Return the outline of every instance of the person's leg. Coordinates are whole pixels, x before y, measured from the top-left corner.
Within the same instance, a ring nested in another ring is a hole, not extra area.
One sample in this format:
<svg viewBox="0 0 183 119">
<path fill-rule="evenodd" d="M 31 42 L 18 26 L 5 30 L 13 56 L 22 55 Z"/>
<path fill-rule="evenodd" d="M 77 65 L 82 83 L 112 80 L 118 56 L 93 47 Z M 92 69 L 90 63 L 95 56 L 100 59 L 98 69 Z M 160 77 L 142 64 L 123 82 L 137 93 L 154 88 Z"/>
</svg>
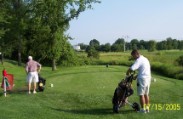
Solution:
<svg viewBox="0 0 183 119">
<path fill-rule="evenodd" d="M 32 83 L 28 82 L 28 92 L 30 95 L 31 91 L 31 84 Z"/>
<path fill-rule="evenodd" d="M 144 95 L 140 95 L 140 104 L 142 109 L 146 108 L 145 107 L 145 96 Z"/>
<path fill-rule="evenodd" d="M 140 100 L 141 110 L 138 112 L 142 113 L 146 113 L 145 104 L 145 99 L 144 95 L 140 95 L 139 98 L 140 96 Z"/>
<path fill-rule="evenodd" d="M 32 75 L 29 73 L 27 76 L 28 88 L 28 94 L 32 93 L 31 92 L 31 85 L 32 79 Z"/>
<path fill-rule="evenodd" d="M 146 87 L 144 98 L 145 98 L 145 104 L 146 112 L 149 112 L 150 100 L 149 94 L 150 84 L 150 80 L 149 78 L 149 82 L 147 86 Z"/>
<path fill-rule="evenodd" d="M 149 96 L 148 95 L 144 95 L 145 103 L 147 105 L 149 105 Z"/>
<path fill-rule="evenodd" d="M 34 82 L 34 88 L 33 91 L 34 89 L 33 93 L 36 93 L 36 82 Z"/>
<path fill-rule="evenodd" d="M 138 86 L 137 84 L 137 92 L 139 96 L 140 106 L 141 104 L 141 110 L 138 112 L 145 113 L 146 113 L 145 108 L 145 103 L 144 90 L 144 86 L 139 84 Z"/>
<path fill-rule="evenodd" d="M 147 107 L 145 107 L 147 112 L 149 112 L 149 95 L 144 95 L 145 101 L 145 106 Z"/>
<path fill-rule="evenodd" d="M 38 80 L 38 73 L 36 72 L 34 72 L 34 89 L 33 93 L 36 93 L 36 91 L 37 85 L 36 87 Z"/>
</svg>

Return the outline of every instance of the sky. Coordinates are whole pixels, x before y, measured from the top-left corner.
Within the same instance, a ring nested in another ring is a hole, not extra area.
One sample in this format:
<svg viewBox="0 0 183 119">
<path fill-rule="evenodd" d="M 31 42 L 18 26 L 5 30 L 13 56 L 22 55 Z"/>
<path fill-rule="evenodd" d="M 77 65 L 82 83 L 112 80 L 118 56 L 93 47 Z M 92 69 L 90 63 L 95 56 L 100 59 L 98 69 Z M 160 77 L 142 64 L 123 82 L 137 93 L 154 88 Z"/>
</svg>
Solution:
<svg viewBox="0 0 183 119">
<path fill-rule="evenodd" d="M 70 27 L 67 33 L 74 39 L 69 41 L 72 45 L 76 45 L 79 43 L 89 44 L 90 41 L 94 39 L 98 40 L 102 44 L 108 43 L 112 44 L 119 38 L 124 38 L 128 43 L 133 39 L 143 40 L 147 41 L 152 40 L 160 41 L 165 40 L 169 37 L 174 38 L 178 40 L 183 40 L 183 0 L 101 0 L 100 4 L 97 3 L 92 5 L 93 9 L 89 9 L 81 13 L 78 19 L 75 19 L 70 22 Z"/>
</svg>

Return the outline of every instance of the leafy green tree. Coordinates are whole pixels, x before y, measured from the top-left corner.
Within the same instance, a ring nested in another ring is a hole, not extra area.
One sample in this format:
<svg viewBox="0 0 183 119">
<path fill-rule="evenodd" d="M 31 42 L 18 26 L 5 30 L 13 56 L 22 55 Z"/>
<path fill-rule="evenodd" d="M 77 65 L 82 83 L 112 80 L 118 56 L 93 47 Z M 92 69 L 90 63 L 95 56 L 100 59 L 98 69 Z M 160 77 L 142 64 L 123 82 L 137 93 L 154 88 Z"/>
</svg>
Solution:
<svg viewBox="0 0 183 119">
<path fill-rule="evenodd" d="M 58 62 L 60 65 L 65 66 L 72 66 L 79 65 L 78 58 L 76 54 L 75 56 L 75 51 L 74 50 L 70 44 L 69 42 L 62 42 L 65 43 L 61 45 L 65 47 L 64 48 L 63 47 L 61 51 L 62 53 Z"/>
<path fill-rule="evenodd" d="M 156 49 L 156 41 L 154 40 L 150 40 L 148 43 L 148 51 L 151 52 L 155 51 Z"/>
<path fill-rule="evenodd" d="M 111 51 L 111 47 L 110 43 L 107 43 L 103 45 L 100 45 L 100 51 L 109 52 Z"/>
<path fill-rule="evenodd" d="M 1 10 L 0 15 L 0 38 L 3 37 L 4 34 L 6 29 L 5 26 L 6 21 L 7 22 L 5 18 L 6 14 L 6 11 L 2 3 L 0 5 L 0 12 Z"/>
<path fill-rule="evenodd" d="M 86 51 L 87 53 L 87 57 L 92 58 L 97 58 L 98 60 L 99 56 L 99 53 L 95 48 L 94 46 L 88 46 Z"/>
<path fill-rule="evenodd" d="M 178 48 L 179 50 L 183 50 L 183 40 L 181 40 L 180 42 L 179 40 Z"/>
<path fill-rule="evenodd" d="M 170 37 L 166 39 L 167 45 L 167 49 L 169 50 L 173 49 L 173 39 Z"/>
<path fill-rule="evenodd" d="M 1 10 L 0 15 L 0 50 L 1 54 L 0 54 L 3 59 L 3 52 L 2 54 L 4 47 L 4 41 L 3 37 L 5 33 L 6 30 L 5 23 L 7 23 L 6 18 L 5 20 L 6 16 L 5 18 L 6 14 L 6 10 L 4 8 L 4 4 L 2 3 L 0 3 L 0 12 Z"/>
<path fill-rule="evenodd" d="M 172 42 L 173 48 L 174 49 L 178 49 L 178 40 L 174 39 L 173 40 L 173 44 Z"/>
<path fill-rule="evenodd" d="M 17 53 L 18 65 L 21 65 L 22 59 L 22 53 L 24 52 L 25 44 L 24 32 L 26 28 L 26 22 L 25 22 L 28 17 L 27 14 L 28 9 L 27 9 L 28 4 L 26 0 L 4 0 L 1 2 L 1 6 L 3 3 L 3 7 L 5 10 L 5 14 L 6 21 L 9 23 L 4 23 L 6 29 L 8 29 L 8 31 L 6 31 L 3 37 L 4 41 L 4 47 L 7 48 L 8 46 L 8 50 L 6 50 L 5 54 L 11 55 L 9 53 L 16 51 Z"/>
<path fill-rule="evenodd" d="M 92 3 L 97 3 L 100 1 L 96 0 L 76 0 L 78 1 L 70 0 L 63 0 L 65 1 L 59 0 L 32 0 L 32 4 L 33 12 L 32 16 L 31 16 L 34 22 L 39 22 L 40 26 L 41 29 L 46 31 L 48 33 L 47 35 L 47 39 L 46 37 L 45 42 L 47 44 L 43 49 L 45 53 L 44 54 L 48 59 L 52 60 L 52 70 L 56 70 L 56 63 L 62 55 L 62 53 L 65 54 L 63 49 L 67 46 L 62 44 L 66 44 L 68 38 L 65 34 L 65 31 L 68 29 L 69 23 L 72 19 L 77 18 L 80 14 L 82 12 L 88 9 L 92 8 Z M 44 40 L 43 38 L 39 38 L 41 39 L 35 39 L 37 40 L 35 41 L 40 40 L 40 42 Z"/>
<path fill-rule="evenodd" d="M 143 40 L 140 40 L 139 45 L 139 49 L 148 49 L 148 42 Z"/>
<path fill-rule="evenodd" d="M 118 52 L 124 51 L 124 47 L 125 41 L 123 38 L 118 38 L 113 44 L 111 47 L 111 51 Z"/>
<path fill-rule="evenodd" d="M 167 41 L 163 40 L 165 41 L 162 41 L 157 43 L 157 49 L 160 50 L 168 50 L 167 45 Z"/>
<path fill-rule="evenodd" d="M 98 51 L 99 50 L 100 42 L 98 40 L 94 39 L 90 41 L 89 44 L 89 45 L 93 47 Z"/>
<path fill-rule="evenodd" d="M 131 50 L 131 44 L 128 42 L 125 43 L 126 50 Z"/>
<path fill-rule="evenodd" d="M 8 18 L 7 20 L 10 24 L 4 27 L 10 29 L 6 33 L 0 28 L 0 35 L 4 34 L 2 39 L 0 40 L 4 39 L 4 44 L 8 46 L 11 51 L 9 52 L 17 52 L 19 65 L 21 65 L 21 57 L 22 53 L 25 54 L 30 54 L 34 55 L 40 59 L 44 59 L 46 58 L 52 61 L 52 70 L 56 70 L 56 63 L 64 53 L 61 51 L 66 51 L 63 49 L 68 49 L 67 40 L 70 38 L 64 33 L 68 30 L 70 21 L 75 18 L 78 18 L 81 12 L 83 12 L 87 9 L 92 9 L 92 3 L 100 3 L 100 1 L 96 0 L 39 0 L 4 0 L 0 2 L 1 9 L 0 18 L 0 26 L 4 18 Z M 4 14 L 10 17 L 3 17 Z"/>
<path fill-rule="evenodd" d="M 118 38 L 115 42 L 114 44 L 124 44 L 125 40 L 122 38 Z"/>
<path fill-rule="evenodd" d="M 140 42 L 136 39 L 132 39 L 130 43 L 131 43 L 132 49 L 140 49 L 138 47 L 139 43 Z"/>
</svg>

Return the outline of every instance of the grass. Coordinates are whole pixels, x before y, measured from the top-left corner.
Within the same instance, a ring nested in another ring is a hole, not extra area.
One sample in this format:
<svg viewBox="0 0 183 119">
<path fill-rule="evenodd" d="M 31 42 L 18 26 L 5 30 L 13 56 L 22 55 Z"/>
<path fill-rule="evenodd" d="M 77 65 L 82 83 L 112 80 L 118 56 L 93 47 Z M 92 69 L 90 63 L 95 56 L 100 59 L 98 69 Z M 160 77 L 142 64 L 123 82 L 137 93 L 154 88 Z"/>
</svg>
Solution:
<svg viewBox="0 0 183 119">
<path fill-rule="evenodd" d="M 178 119 L 182 119 L 183 113 L 183 96 L 182 92 L 183 88 L 182 86 L 183 82 L 180 80 L 176 80 L 164 77 L 159 75 L 153 74 L 153 76 L 158 81 L 152 82 L 150 91 L 151 101 L 151 112 L 148 114 L 141 114 L 134 112 L 130 106 L 126 106 L 120 109 L 120 113 L 115 115 L 112 111 L 112 97 L 115 89 L 119 81 L 125 76 L 125 72 L 127 69 L 127 67 L 121 66 L 110 66 L 107 68 L 104 66 L 88 66 L 76 67 L 64 68 L 60 67 L 56 72 L 52 72 L 50 67 L 43 67 L 41 74 L 43 77 L 47 79 L 46 84 L 46 88 L 44 92 L 39 92 L 36 94 L 27 95 L 25 79 L 26 75 L 23 67 L 19 67 L 13 64 L 5 62 L 6 70 L 7 68 L 8 73 L 14 74 L 15 79 L 14 80 L 15 86 L 13 90 L 8 92 L 7 98 L 3 96 L 3 91 L 1 91 L 0 96 L 0 119 L 64 119 L 113 119 L 120 118 L 125 119 L 129 118 L 134 119 L 138 118 L 145 119 L 155 119 L 162 118 L 170 119 L 174 118 Z M 138 102 L 139 99 L 136 93 L 136 81 L 134 81 L 133 85 L 135 92 L 135 94 L 128 98 L 130 102 Z M 53 83 L 54 87 L 50 88 L 50 83 Z M 0 66 L 0 70 L 3 70 L 2 66 Z M 180 106 L 180 110 L 175 106 Z M 163 109 L 159 108 L 163 106 Z M 170 107 L 168 111 L 168 107 Z"/>
<path fill-rule="evenodd" d="M 165 64 L 170 64 L 174 65 L 175 64 L 175 60 L 180 56 L 183 54 L 183 50 L 167 50 L 159 51 L 149 52 L 145 50 L 140 50 L 140 53 L 146 57 L 151 61 L 149 62 L 157 62 Z M 100 53 L 100 60 L 107 62 L 108 61 L 121 61 L 125 62 L 129 60 L 128 59 L 132 56 L 130 55 L 131 51 L 127 51 L 125 52 L 114 52 L 104 53 Z"/>
<path fill-rule="evenodd" d="M 156 72 L 167 77 L 171 78 L 175 78 L 181 80 L 183 79 L 183 73 L 182 75 L 183 69 L 181 65 L 180 67 L 176 61 L 183 53 L 183 51 L 179 50 L 169 50 L 159 51 L 149 52 L 145 50 L 141 50 L 140 53 L 149 59 L 149 60 L 151 64 L 151 69 Z M 131 66 L 133 62 L 132 59 L 130 62 L 131 57 L 130 52 L 132 51 L 128 51 L 124 52 L 114 52 L 104 53 L 100 53 L 100 58 L 98 59 L 93 60 L 93 64 L 104 65 L 104 64 L 117 65 Z M 82 54 L 84 53 L 80 54 L 78 55 L 84 55 Z"/>
</svg>

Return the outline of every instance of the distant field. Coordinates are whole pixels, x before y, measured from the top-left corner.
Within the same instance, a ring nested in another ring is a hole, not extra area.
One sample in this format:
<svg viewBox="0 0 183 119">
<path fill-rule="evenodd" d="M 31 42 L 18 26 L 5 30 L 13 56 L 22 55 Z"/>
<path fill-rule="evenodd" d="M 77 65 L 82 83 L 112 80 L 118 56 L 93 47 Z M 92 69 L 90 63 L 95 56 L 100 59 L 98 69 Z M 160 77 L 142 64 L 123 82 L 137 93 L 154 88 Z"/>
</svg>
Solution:
<svg viewBox="0 0 183 119">
<path fill-rule="evenodd" d="M 149 52 L 145 50 L 141 50 L 140 53 L 149 59 L 151 66 L 153 71 L 160 74 L 171 78 L 175 78 L 181 80 L 183 80 L 183 68 L 177 64 L 176 59 L 180 57 L 179 56 L 183 55 L 183 51 L 177 50 L 169 50 L 161 51 Z M 93 64 L 104 65 L 108 64 L 113 65 L 118 65 L 129 66 L 135 61 L 131 60 L 132 61 L 128 60 L 131 59 L 131 51 L 127 51 L 125 52 L 114 52 L 104 53 L 100 53 L 100 58 L 98 59 L 92 60 Z M 86 57 L 86 54 L 84 53 L 79 53 L 80 57 L 81 55 Z"/>
<path fill-rule="evenodd" d="M 42 77 L 47 79 L 45 91 L 42 93 L 40 92 L 35 95 L 31 94 L 32 95 L 26 95 L 26 88 L 25 79 L 26 75 L 23 67 L 19 67 L 10 63 L 5 62 L 5 66 L 8 72 L 14 74 L 15 80 L 15 86 L 13 91 L 9 92 L 6 98 L 3 95 L 3 91 L 1 91 L 0 96 L 0 109 L 1 113 L 0 115 L 0 119 L 118 119 L 116 118 L 125 119 L 178 119 L 182 119 L 183 115 L 183 92 L 182 94 L 183 86 L 183 82 L 180 80 L 175 80 L 158 75 L 153 74 L 153 76 L 158 81 L 152 82 L 150 91 L 151 103 L 151 112 L 148 114 L 140 114 L 133 111 L 128 105 L 120 110 L 119 114 L 114 114 L 112 111 L 112 102 L 111 102 L 114 90 L 121 79 L 125 77 L 125 73 L 128 67 L 122 66 L 110 66 L 107 69 L 104 65 L 98 66 L 87 66 L 64 68 L 60 67 L 58 70 L 53 72 L 50 67 L 43 67 L 41 73 Z M 136 94 L 136 82 L 134 81 L 133 85 L 135 92 L 135 94 L 128 98 L 130 102 L 138 102 L 139 100 Z M 54 87 L 50 88 L 50 83 L 53 83 Z M 0 70 L 2 70 L 2 66 L 0 64 Z"/>
<path fill-rule="evenodd" d="M 183 51 L 177 50 L 173 50 L 159 51 L 151 52 L 143 51 L 144 50 L 140 51 L 141 54 L 145 56 L 152 62 L 158 62 L 166 64 L 173 64 L 176 62 L 174 62 L 179 56 L 183 55 Z M 100 53 L 100 60 L 107 61 L 115 60 L 120 61 L 127 61 L 131 55 L 131 51 L 126 51 L 128 52 L 118 52 L 112 53 L 114 52 L 106 53 Z"/>
</svg>

